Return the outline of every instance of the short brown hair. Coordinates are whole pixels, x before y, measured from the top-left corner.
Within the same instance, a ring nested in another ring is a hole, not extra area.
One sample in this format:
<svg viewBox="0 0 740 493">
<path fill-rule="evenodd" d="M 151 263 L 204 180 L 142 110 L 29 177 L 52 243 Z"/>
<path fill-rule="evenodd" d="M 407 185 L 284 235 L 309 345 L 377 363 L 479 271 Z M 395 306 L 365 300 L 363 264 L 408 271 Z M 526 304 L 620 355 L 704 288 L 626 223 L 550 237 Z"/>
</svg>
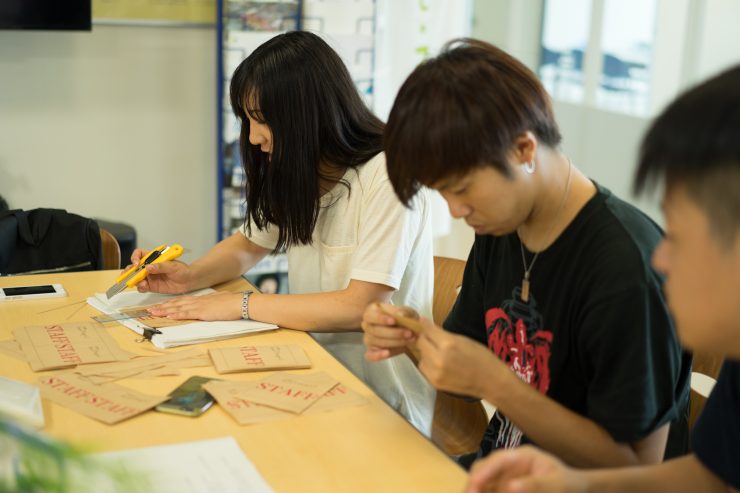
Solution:
<svg viewBox="0 0 740 493">
<path fill-rule="evenodd" d="M 516 59 L 493 45 L 475 39 L 457 39 L 446 44 L 439 55 L 419 65 L 401 87 L 391 111 L 384 135 L 384 143 L 389 177 L 400 200 L 406 205 L 422 185 L 430 185 L 446 178 L 464 175 L 476 167 L 493 166 L 509 177 L 510 172 L 506 158 L 517 137 L 530 130 L 541 143 L 553 148 L 560 143 L 561 137 L 554 117 L 550 98 L 534 73 Z"/>
</svg>

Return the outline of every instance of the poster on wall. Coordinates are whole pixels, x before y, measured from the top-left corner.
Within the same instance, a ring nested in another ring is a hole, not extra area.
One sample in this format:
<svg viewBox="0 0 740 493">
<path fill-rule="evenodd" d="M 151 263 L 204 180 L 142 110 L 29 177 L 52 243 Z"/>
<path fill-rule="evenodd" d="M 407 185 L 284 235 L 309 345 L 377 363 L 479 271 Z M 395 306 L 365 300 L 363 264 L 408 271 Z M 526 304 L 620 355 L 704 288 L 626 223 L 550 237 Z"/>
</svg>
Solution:
<svg viewBox="0 0 740 493">
<path fill-rule="evenodd" d="M 216 25 L 216 0 L 92 0 L 92 9 L 93 21 L 98 24 L 127 24 L 176 25 Z"/>
<path fill-rule="evenodd" d="M 240 156 L 239 141 L 241 125 L 230 107 L 229 90 L 232 75 L 240 63 L 257 47 L 278 34 L 300 28 L 303 4 L 301 0 L 220 0 L 222 16 L 218 24 L 219 31 L 221 95 L 219 103 L 221 107 L 219 134 L 220 143 L 219 170 L 220 175 L 219 200 L 220 219 L 219 237 L 223 238 L 235 233 L 243 226 L 246 214 L 245 175 Z M 286 254 L 267 255 L 244 277 L 262 293 L 289 293 Z"/>
</svg>

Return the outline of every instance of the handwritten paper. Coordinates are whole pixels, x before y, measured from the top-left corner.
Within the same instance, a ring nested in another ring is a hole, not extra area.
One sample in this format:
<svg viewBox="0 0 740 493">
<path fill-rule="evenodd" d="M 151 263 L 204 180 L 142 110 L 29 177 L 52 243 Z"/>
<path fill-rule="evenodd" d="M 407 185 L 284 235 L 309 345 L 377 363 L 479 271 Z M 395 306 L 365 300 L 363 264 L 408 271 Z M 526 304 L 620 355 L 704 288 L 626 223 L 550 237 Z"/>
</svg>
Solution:
<svg viewBox="0 0 740 493">
<path fill-rule="evenodd" d="M 35 371 L 66 368 L 73 367 L 81 364 L 128 360 L 134 355 L 123 351 L 103 327 L 96 324 L 84 323 L 68 323 L 53 325 L 23 327 L 15 330 L 14 335 L 31 367 Z"/>
<path fill-rule="evenodd" d="M 305 352 L 299 345 L 293 344 L 286 345 L 275 345 L 247 346 L 209 349 L 209 353 L 216 369 L 220 374 L 246 371 L 275 370 L 310 368 L 311 363 Z"/>
<path fill-rule="evenodd" d="M 168 399 L 168 397 L 147 395 L 125 387 L 114 384 L 96 385 L 88 383 L 73 373 L 69 372 L 61 374 L 51 374 L 40 379 L 39 384 L 42 395 L 46 398 L 60 405 L 107 424 L 114 424 L 139 414 Z"/>
</svg>

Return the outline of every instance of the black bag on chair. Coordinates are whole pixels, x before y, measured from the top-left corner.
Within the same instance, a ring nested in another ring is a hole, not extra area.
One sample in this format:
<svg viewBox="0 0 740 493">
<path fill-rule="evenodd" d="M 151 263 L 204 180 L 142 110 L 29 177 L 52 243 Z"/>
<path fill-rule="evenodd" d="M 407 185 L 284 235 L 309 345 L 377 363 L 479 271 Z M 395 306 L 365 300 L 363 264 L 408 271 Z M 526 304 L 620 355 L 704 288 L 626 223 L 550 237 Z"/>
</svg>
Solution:
<svg viewBox="0 0 740 493">
<path fill-rule="evenodd" d="M 46 209 L 41 208 L 28 211 L 16 210 L 0 212 L 0 276 L 9 275 L 98 270 L 102 268 L 101 238 L 99 228 L 95 221 L 60 209 Z"/>
</svg>

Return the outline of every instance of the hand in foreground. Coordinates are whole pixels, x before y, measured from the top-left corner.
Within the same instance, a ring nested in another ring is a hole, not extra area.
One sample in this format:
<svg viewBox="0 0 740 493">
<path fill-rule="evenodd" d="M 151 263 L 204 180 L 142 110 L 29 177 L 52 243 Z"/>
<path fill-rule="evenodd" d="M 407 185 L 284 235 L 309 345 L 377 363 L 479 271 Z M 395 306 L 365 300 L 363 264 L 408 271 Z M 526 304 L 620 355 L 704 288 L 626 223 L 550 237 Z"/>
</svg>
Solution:
<svg viewBox="0 0 740 493">
<path fill-rule="evenodd" d="M 491 398 L 486 395 L 486 386 L 502 378 L 517 378 L 502 361 L 484 345 L 467 337 L 449 332 L 431 322 L 430 320 L 422 318 L 423 332 L 419 337 L 416 346 L 420 354 L 419 369 L 433 386 L 439 390 L 479 398 Z"/>
<path fill-rule="evenodd" d="M 472 467 L 465 493 L 497 492 L 504 493 L 585 493 L 587 489 L 586 480 L 582 473 L 567 467 L 556 458 L 531 446 L 527 445 L 510 450 L 495 452 L 488 456 L 475 462 Z"/>
<path fill-rule="evenodd" d="M 150 264 L 145 267 L 148 272 L 147 277 L 136 285 L 139 292 L 151 292 L 171 294 L 178 294 L 187 292 L 192 290 L 192 273 L 189 265 L 179 261 L 168 261 L 155 264 Z M 142 249 L 136 249 L 131 256 L 131 263 L 125 270 L 136 264 L 150 252 Z"/>
<path fill-rule="evenodd" d="M 364 332 L 363 340 L 366 347 L 365 358 L 370 361 L 379 361 L 403 353 L 406 347 L 416 341 L 416 336 L 411 330 L 398 326 L 393 316 L 384 312 L 386 311 L 410 318 L 419 319 L 418 315 L 412 308 L 387 304 L 372 303 L 365 309 L 361 325 Z"/>
<path fill-rule="evenodd" d="M 242 293 L 218 292 L 201 296 L 182 296 L 159 305 L 152 306 L 148 310 L 152 315 L 177 320 L 189 319 L 194 320 L 236 320 L 241 319 L 241 309 Z"/>
</svg>

